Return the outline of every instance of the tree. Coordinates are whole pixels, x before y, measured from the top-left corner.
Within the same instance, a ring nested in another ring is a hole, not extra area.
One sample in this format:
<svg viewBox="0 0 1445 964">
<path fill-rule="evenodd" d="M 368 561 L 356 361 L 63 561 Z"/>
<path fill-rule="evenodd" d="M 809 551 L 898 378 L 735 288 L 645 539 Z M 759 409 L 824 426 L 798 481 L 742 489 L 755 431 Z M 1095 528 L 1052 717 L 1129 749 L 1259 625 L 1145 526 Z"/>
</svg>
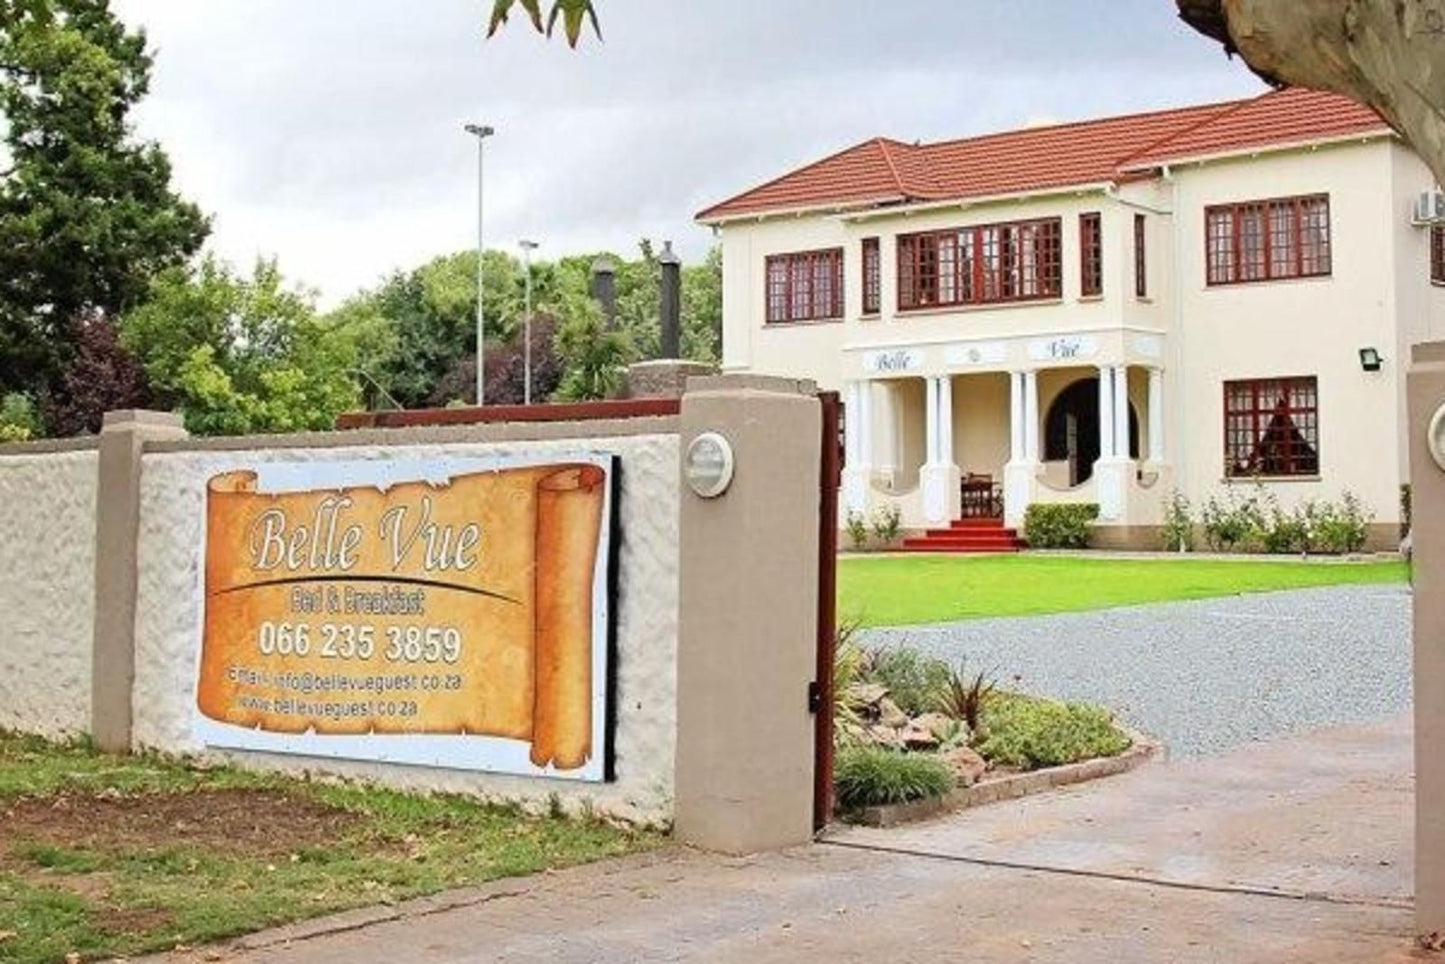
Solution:
<svg viewBox="0 0 1445 964">
<path fill-rule="evenodd" d="M 682 353 L 689 359 L 717 364 L 721 355 L 722 299 L 722 262 L 720 246 L 714 246 L 709 251 L 704 264 L 687 266 L 682 269 Z"/>
<path fill-rule="evenodd" d="M 61 371 L 54 389 L 41 395 L 40 409 L 46 429 L 53 436 L 68 436 L 99 432 L 105 411 L 147 407 L 151 402 L 151 395 L 142 366 L 133 354 L 121 345 L 116 327 L 110 318 L 98 312 L 91 312 L 71 322 L 64 336 L 72 351 Z"/>
<path fill-rule="evenodd" d="M 484 391 L 487 404 L 521 405 L 525 397 L 524 332 L 518 331 L 505 343 L 492 340 L 485 348 L 486 367 Z M 563 370 L 556 346 L 556 336 L 560 323 L 556 316 L 545 310 L 534 314 L 532 328 L 532 401 L 537 404 L 551 399 L 563 377 Z M 441 379 L 427 401 L 432 407 L 475 403 L 475 353 L 462 356 Z"/>
<path fill-rule="evenodd" d="M 152 64 L 143 32 L 128 32 L 109 11 L 108 0 L 0 0 L 0 103 L 10 167 L 0 177 L 0 389 L 52 390 L 73 348 L 64 339 L 73 320 L 98 312 L 111 318 L 139 303 L 157 272 L 182 263 L 198 250 L 209 230 L 205 216 L 171 190 L 169 160 L 156 144 L 133 139 L 129 112 L 147 92 Z"/>
<path fill-rule="evenodd" d="M 177 268 L 163 273 L 152 286 L 149 300 L 121 318 L 121 343 L 141 360 L 152 388 L 161 402 L 182 411 L 188 429 L 195 434 L 236 434 L 332 428 L 338 413 L 357 407 L 360 395 L 353 377 L 357 353 L 344 328 L 317 319 L 312 292 L 287 288 L 275 261 L 258 260 L 249 279 L 237 276 L 229 266 L 208 257 L 193 269 Z"/>
<path fill-rule="evenodd" d="M 629 334 L 623 330 L 607 330 L 600 306 L 590 299 L 583 299 L 570 306 L 571 310 L 557 333 L 557 350 L 564 372 L 557 391 L 558 398 L 573 401 L 608 398 L 616 395 L 625 380 L 627 364 L 636 358 Z"/>
<path fill-rule="evenodd" d="M 536 29 L 550 37 L 558 20 L 562 20 L 569 46 L 575 48 L 581 36 L 584 18 L 589 19 L 597 38 L 601 40 L 601 32 L 596 13 L 590 0 L 554 0 L 544 28 L 540 0 L 494 0 L 487 36 L 491 37 L 507 20 L 514 6 L 520 4 Z"/>
<path fill-rule="evenodd" d="M 1336 91 L 1370 106 L 1399 131 L 1429 165 L 1440 183 L 1445 183 L 1445 70 L 1440 69 L 1441 44 L 1445 39 L 1445 11 L 1437 0 L 1312 0 L 1308 2 L 1281 2 L 1277 0 L 1176 0 L 1180 16 L 1195 29 L 1221 42 L 1229 54 L 1239 53 L 1255 72 L 1274 86 L 1297 85 Z"/>
</svg>

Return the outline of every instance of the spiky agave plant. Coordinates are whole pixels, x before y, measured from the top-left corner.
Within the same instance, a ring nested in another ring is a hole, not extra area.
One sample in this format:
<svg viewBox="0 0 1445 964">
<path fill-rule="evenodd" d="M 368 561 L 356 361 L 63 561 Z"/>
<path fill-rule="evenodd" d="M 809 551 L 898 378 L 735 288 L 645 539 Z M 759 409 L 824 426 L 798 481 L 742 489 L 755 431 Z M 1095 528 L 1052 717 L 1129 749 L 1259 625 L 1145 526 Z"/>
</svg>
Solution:
<svg viewBox="0 0 1445 964">
<path fill-rule="evenodd" d="M 948 716 L 964 722 L 971 732 L 977 733 L 980 729 L 983 709 L 996 690 L 996 684 L 988 678 L 988 671 L 981 671 L 970 676 L 966 670 L 966 660 L 961 660 L 956 668 L 951 668 L 948 679 L 939 692 L 937 699 L 938 710 Z"/>
</svg>

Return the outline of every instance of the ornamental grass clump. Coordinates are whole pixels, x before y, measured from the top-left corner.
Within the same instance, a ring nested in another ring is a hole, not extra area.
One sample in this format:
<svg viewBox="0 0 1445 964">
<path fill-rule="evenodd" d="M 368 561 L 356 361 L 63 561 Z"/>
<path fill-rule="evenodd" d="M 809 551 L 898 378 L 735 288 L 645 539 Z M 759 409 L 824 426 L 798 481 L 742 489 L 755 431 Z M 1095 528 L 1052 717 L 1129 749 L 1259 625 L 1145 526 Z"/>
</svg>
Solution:
<svg viewBox="0 0 1445 964">
<path fill-rule="evenodd" d="M 1091 758 L 1118 755 L 1130 746 L 1130 739 L 1113 724 L 1111 714 L 1102 708 L 1085 704 L 1061 702 L 1009 693 L 996 694 L 986 703 L 981 724 L 987 735 L 976 749 L 993 764 L 1029 770 L 1072 763 Z"/>
<path fill-rule="evenodd" d="M 839 749 L 835 759 L 834 780 L 837 805 L 843 810 L 855 810 L 865 807 L 900 803 L 943 796 L 955 786 L 955 776 L 947 765 L 932 755 L 907 753 L 875 746 L 844 746 Z"/>
<path fill-rule="evenodd" d="M 950 681 L 952 669 L 945 661 L 925 656 L 912 649 L 897 647 L 871 651 L 866 669 L 869 681 L 884 685 L 888 695 L 899 708 L 910 716 L 917 716 L 934 709 Z"/>
</svg>

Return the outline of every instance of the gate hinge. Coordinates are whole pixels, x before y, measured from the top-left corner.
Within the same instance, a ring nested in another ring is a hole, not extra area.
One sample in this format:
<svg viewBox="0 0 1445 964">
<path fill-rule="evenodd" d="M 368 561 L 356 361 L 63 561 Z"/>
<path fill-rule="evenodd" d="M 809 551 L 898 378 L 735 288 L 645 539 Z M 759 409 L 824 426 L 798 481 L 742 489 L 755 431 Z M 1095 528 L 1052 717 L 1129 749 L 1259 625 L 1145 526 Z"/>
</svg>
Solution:
<svg viewBox="0 0 1445 964">
<path fill-rule="evenodd" d="M 810 681 L 808 685 L 808 691 L 807 700 L 809 712 L 815 714 L 821 711 L 822 707 L 822 688 L 819 682 L 815 681 Z"/>
</svg>

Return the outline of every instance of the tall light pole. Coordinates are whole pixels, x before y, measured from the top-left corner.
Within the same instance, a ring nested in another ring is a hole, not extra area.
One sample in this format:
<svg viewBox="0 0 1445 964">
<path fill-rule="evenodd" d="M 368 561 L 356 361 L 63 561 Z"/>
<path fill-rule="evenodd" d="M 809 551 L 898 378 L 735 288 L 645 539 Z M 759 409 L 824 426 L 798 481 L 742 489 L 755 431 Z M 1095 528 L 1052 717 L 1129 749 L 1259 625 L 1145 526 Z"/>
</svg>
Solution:
<svg viewBox="0 0 1445 964">
<path fill-rule="evenodd" d="M 524 239 L 518 242 L 523 253 L 524 275 L 524 405 L 531 405 L 531 329 L 532 323 L 530 258 L 531 252 L 539 246 L 537 242 Z"/>
<path fill-rule="evenodd" d="M 463 126 L 465 131 L 476 138 L 478 147 L 477 218 L 477 285 L 476 308 L 476 382 L 475 389 L 476 405 L 481 406 L 484 402 L 484 288 L 483 183 L 484 140 L 495 133 L 494 127 L 469 123 Z"/>
</svg>

